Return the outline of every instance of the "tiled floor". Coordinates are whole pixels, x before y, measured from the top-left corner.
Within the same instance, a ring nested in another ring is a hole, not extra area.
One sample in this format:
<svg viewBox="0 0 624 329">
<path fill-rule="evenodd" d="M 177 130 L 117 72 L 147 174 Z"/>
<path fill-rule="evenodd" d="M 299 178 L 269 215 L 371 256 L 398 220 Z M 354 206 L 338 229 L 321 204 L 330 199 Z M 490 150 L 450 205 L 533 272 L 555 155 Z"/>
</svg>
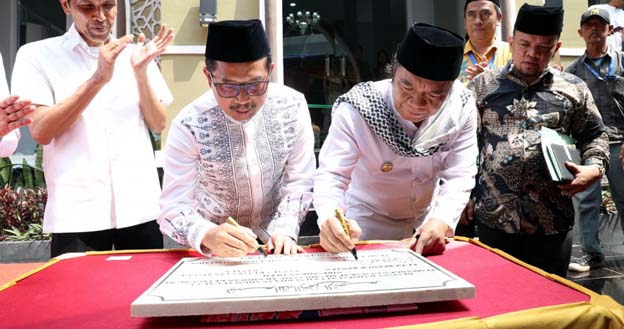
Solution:
<svg viewBox="0 0 624 329">
<path fill-rule="evenodd" d="M 35 263 L 18 263 L 8 264 L 0 263 L 0 287 L 9 282 L 43 265 L 44 263 L 39 262 Z"/>
<path fill-rule="evenodd" d="M 582 273 L 572 272 L 568 272 L 568 279 L 599 293 L 611 296 L 614 300 L 624 305 L 624 234 L 620 225 L 617 221 L 619 219 L 612 219 L 608 221 L 601 223 L 600 237 L 603 250 L 607 263 L 606 268 L 597 269 Z M 574 232 L 574 239 L 573 256 L 579 256 L 581 252 L 580 240 L 578 230 L 578 225 L 575 225 Z"/>
</svg>

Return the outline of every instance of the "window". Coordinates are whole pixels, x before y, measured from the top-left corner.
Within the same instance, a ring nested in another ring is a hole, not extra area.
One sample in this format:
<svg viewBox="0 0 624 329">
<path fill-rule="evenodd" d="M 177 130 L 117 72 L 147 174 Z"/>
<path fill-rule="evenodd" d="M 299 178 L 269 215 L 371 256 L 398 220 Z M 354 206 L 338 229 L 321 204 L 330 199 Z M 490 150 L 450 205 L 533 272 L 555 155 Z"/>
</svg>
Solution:
<svg viewBox="0 0 624 329">
<path fill-rule="evenodd" d="M 283 2 L 284 64 L 284 83 L 304 94 L 310 107 L 313 122 L 321 132 L 316 146 L 319 147 L 328 130 L 331 107 L 335 99 L 361 81 L 378 80 L 388 77 L 385 70 L 395 49 L 405 32 L 407 25 L 405 1 L 341 0 L 295 0 Z"/>
</svg>

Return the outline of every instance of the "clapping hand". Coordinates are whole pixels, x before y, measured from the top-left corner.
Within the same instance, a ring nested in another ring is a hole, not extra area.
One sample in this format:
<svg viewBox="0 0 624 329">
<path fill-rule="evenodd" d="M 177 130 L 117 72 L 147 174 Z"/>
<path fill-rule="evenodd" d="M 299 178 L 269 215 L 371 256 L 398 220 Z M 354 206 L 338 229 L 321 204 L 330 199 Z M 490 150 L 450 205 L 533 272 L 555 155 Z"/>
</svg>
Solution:
<svg viewBox="0 0 624 329">
<path fill-rule="evenodd" d="M 29 118 L 25 117 L 36 109 L 29 100 L 19 100 L 19 96 L 14 95 L 6 98 L 0 101 L 0 137 L 2 137 L 14 130 L 23 126 L 27 125 L 33 121 Z"/>
<path fill-rule="evenodd" d="M 104 84 L 109 82 L 112 78 L 114 72 L 115 62 L 120 53 L 125 49 L 127 45 L 133 41 L 134 37 L 131 35 L 126 35 L 124 37 L 111 41 L 100 47 L 100 51 L 98 59 L 98 67 L 93 77 L 96 81 Z"/>
<path fill-rule="evenodd" d="M 475 66 L 466 68 L 465 73 L 466 71 L 467 79 L 471 80 L 479 74 L 487 70 L 489 64 L 487 60 L 485 60 L 481 62 L 476 64 Z"/>
<path fill-rule="evenodd" d="M 137 39 L 137 46 L 132 55 L 131 62 L 135 72 L 145 72 L 148 64 L 156 57 L 160 55 L 165 51 L 167 46 L 172 43 L 174 36 L 173 29 L 163 25 L 160 30 L 157 36 L 149 42 L 145 44 L 145 36 L 142 32 Z"/>
<path fill-rule="evenodd" d="M 145 73 L 148 65 L 154 58 L 160 55 L 165 51 L 167 46 L 172 42 L 174 37 L 173 30 L 163 25 L 158 34 L 155 38 L 146 44 L 145 41 L 145 36 L 142 32 L 137 39 L 137 47 L 133 52 L 131 58 L 131 63 L 136 73 Z M 113 75 L 116 60 L 119 55 L 135 38 L 129 34 L 118 39 L 111 41 L 100 47 L 100 54 L 98 60 L 98 67 L 93 77 L 98 81 L 106 83 L 110 81 Z"/>
</svg>

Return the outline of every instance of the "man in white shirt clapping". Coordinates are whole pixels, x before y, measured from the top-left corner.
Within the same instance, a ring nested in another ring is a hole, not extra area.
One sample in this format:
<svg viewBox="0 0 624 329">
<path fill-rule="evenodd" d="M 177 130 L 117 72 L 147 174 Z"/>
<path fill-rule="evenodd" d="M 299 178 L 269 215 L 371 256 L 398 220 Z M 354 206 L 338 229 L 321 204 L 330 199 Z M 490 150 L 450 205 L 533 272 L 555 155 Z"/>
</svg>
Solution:
<svg viewBox="0 0 624 329">
<path fill-rule="evenodd" d="M 45 232 L 52 232 L 51 253 L 53 257 L 68 252 L 95 250 L 162 248 L 163 240 L 156 221 L 160 188 L 148 129 L 159 134 L 166 125 L 166 106 L 173 98 L 153 59 L 162 53 L 173 38 L 172 30 L 164 26 L 153 40 L 144 45 L 144 36 L 140 34 L 137 45 L 133 43 L 133 36 L 129 35 L 116 39 L 110 34 L 117 12 L 117 0 L 59 0 L 64 12 L 72 17 L 74 23 L 64 35 L 27 44 L 19 48 L 12 77 L 12 91 L 31 100 L 37 106 L 29 126 L 34 140 L 43 145 L 43 167 L 47 184 L 48 194 L 43 226 Z"/>
</svg>

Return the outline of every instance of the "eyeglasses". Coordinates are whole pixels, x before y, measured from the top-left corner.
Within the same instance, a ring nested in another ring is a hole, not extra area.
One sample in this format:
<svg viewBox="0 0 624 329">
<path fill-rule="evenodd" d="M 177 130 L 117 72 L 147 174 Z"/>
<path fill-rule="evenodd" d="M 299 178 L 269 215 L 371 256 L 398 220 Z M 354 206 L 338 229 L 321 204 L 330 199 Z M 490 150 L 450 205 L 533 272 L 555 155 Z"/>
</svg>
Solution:
<svg viewBox="0 0 624 329">
<path fill-rule="evenodd" d="M 211 72 L 210 73 L 211 81 L 219 96 L 226 98 L 234 98 L 238 96 L 243 88 L 249 96 L 260 96 L 265 94 L 268 86 L 269 80 L 256 81 L 248 83 L 217 83 L 214 78 Z"/>
</svg>

